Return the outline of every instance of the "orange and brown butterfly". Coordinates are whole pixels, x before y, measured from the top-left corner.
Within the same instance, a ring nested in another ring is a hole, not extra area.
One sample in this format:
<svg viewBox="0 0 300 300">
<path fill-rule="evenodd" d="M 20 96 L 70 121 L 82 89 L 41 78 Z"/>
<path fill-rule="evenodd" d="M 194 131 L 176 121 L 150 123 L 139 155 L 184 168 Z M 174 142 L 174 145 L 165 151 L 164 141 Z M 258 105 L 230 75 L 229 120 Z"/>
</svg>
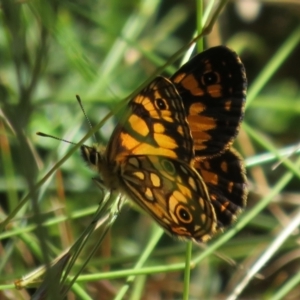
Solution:
<svg viewBox="0 0 300 300">
<path fill-rule="evenodd" d="M 225 47 L 219 46 L 200 53 L 176 72 L 170 79 L 158 77 L 129 102 L 126 110 L 115 129 L 103 154 L 97 146 L 90 147 L 83 145 L 81 148 L 83 157 L 88 164 L 100 174 L 99 181 L 111 192 L 118 192 L 132 200 L 149 214 L 168 233 L 179 238 L 187 238 L 198 242 L 207 241 L 222 228 L 229 225 L 244 206 L 246 201 L 246 177 L 241 159 L 235 151 L 229 149 L 238 131 L 244 112 L 246 81 L 244 67 L 235 53 Z"/>
</svg>

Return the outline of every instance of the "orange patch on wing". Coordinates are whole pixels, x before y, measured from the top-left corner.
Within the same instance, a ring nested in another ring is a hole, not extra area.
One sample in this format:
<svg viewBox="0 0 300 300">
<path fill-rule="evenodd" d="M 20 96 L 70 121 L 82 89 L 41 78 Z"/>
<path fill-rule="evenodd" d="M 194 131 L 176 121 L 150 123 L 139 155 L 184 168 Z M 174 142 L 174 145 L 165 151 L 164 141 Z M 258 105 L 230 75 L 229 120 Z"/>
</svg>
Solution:
<svg viewBox="0 0 300 300">
<path fill-rule="evenodd" d="M 178 143 L 171 137 L 167 135 L 163 135 L 158 133 L 154 133 L 153 136 L 156 142 L 159 146 L 160 148 L 173 149 L 177 148 L 178 147 Z"/>
<path fill-rule="evenodd" d="M 181 135 L 182 135 L 183 137 L 184 133 L 183 129 L 181 125 L 180 124 L 177 128 L 177 132 Z"/>
<path fill-rule="evenodd" d="M 215 194 L 211 194 L 210 197 L 210 199 L 216 201 L 217 199 L 217 198 Z"/>
<path fill-rule="evenodd" d="M 188 119 L 188 121 L 192 131 L 195 130 L 201 131 L 205 131 L 213 129 L 215 129 L 217 125 L 216 126 L 216 121 L 212 118 L 201 115 L 194 115 L 190 116 L 189 114 Z"/>
<path fill-rule="evenodd" d="M 156 124 L 153 124 L 153 129 L 155 133 L 163 133 L 165 132 L 165 128 L 162 124 L 158 123 L 154 123 Z"/>
<path fill-rule="evenodd" d="M 203 112 L 206 108 L 207 107 L 203 104 L 199 102 L 195 102 L 197 103 L 194 103 L 190 106 L 189 111 L 189 115 L 197 115 Z"/>
<path fill-rule="evenodd" d="M 211 135 L 205 132 L 193 131 L 191 127 L 192 133 L 193 141 L 195 149 L 199 150 L 203 150 L 207 148 L 207 145 L 203 144 L 205 142 L 211 140 Z"/>
<path fill-rule="evenodd" d="M 234 183 L 233 182 L 229 182 L 228 186 L 228 190 L 231 194 L 233 189 Z"/>
<path fill-rule="evenodd" d="M 181 193 L 177 193 L 176 195 L 182 194 L 181 195 L 183 196 L 180 198 L 178 198 L 176 199 L 182 201 L 180 202 L 188 203 L 187 198 L 191 199 L 192 198 L 191 189 L 188 187 L 184 185 L 180 184 L 178 184 L 178 187 Z M 173 194 L 174 194 L 175 197 L 175 195 L 176 190 Z"/>
<path fill-rule="evenodd" d="M 210 169 L 210 165 L 208 161 L 203 161 L 199 158 L 201 157 L 196 157 L 195 164 L 196 168 L 201 168 L 202 170 L 202 168 L 206 169 Z M 202 167 L 200 166 L 201 164 L 202 162 Z"/>
<path fill-rule="evenodd" d="M 199 85 L 195 77 L 191 74 L 187 76 L 181 81 L 181 84 L 184 88 L 188 90 L 195 96 L 200 96 L 204 95 L 204 93 L 203 89 L 199 88 Z"/>
<path fill-rule="evenodd" d="M 211 183 L 215 185 L 218 185 L 218 175 L 214 173 L 204 170 L 202 170 L 201 173 L 203 177 L 205 180 L 205 182 L 207 182 Z"/>
<path fill-rule="evenodd" d="M 135 99 L 132 101 L 138 104 L 142 104 L 144 109 L 145 109 L 151 113 L 151 117 L 156 118 L 160 118 L 160 116 L 158 114 L 156 109 L 153 104 L 149 99 L 149 98 L 139 95 L 137 95 Z"/>
<path fill-rule="evenodd" d="M 163 141 L 162 140 L 164 139 L 160 139 L 161 143 L 160 145 L 165 147 L 166 148 L 160 147 L 156 147 L 146 142 L 142 142 L 137 140 L 129 134 L 127 133 L 122 133 L 121 132 L 120 137 L 121 146 L 124 147 L 125 151 L 119 154 L 116 160 L 121 161 L 119 160 L 125 159 L 122 157 L 129 155 L 149 155 L 166 156 L 172 158 L 177 158 L 177 156 L 175 152 L 171 150 L 177 147 L 173 139 L 169 138 Z"/>
<path fill-rule="evenodd" d="M 221 211 L 225 211 L 230 203 L 229 202 L 225 202 L 223 205 L 221 205 L 220 209 L 221 207 Z"/>
<path fill-rule="evenodd" d="M 186 75 L 186 73 L 183 73 L 179 74 L 172 80 L 174 83 L 178 83 L 181 82 Z"/>
<path fill-rule="evenodd" d="M 123 147 L 128 150 L 130 150 L 136 147 L 141 143 L 138 141 L 129 134 L 127 133 L 121 133 L 120 136 L 120 140 L 122 147 Z"/>
<path fill-rule="evenodd" d="M 172 232 L 182 236 L 191 236 L 191 233 L 188 232 L 186 228 L 182 227 L 172 227 Z"/>
<path fill-rule="evenodd" d="M 224 106 L 225 110 L 230 111 L 231 109 L 232 102 L 233 101 L 230 100 L 226 101 Z"/>
<path fill-rule="evenodd" d="M 150 173 L 150 178 L 151 182 L 154 187 L 160 187 L 161 183 L 160 177 L 156 174 L 154 173 Z"/>
<path fill-rule="evenodd" d="M 141 118 L 134 114 L 128 118 L 128 122 L 131 126 L 134 129 L 138 129 L 138 133 L 143 136 L 147 136 L 149 133 L 149 129 L 145 121 Z"/>
<path fill-rule="evenodd" d="M 143 172 L 134 172 L 133 175 L 139 179 L 142 180 L 146 179 L 145 178 L 145 176 Z"/>
<path fill-rule="evenodd" d="M 228 166 L 227 162 L 223 161 L 221 164 L 221 168 L 223 172 L 227 173 L 228 171 Z"/>
<path fill-rule="evenodd" d="M 221 92 L 222 90 L 221 85 L 217 84 L 215 84 L 210 86 L 209 87 L 208 85 L 207 90 L 210 96 L 214 98 L 218 98 L 222 97 L 222 93 Z"/>
</svg>

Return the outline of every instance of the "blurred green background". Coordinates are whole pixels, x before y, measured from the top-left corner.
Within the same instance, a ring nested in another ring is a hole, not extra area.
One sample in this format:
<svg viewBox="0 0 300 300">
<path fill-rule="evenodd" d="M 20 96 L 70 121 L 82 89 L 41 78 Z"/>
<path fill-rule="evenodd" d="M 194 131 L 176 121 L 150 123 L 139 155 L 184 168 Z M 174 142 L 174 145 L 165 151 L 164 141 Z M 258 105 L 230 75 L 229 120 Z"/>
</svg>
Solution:
<svg viewBox="0 0 300 300">
<path fill-rule="evenodd" d="M 1 0 L 0 10 L 0 222 L 9 216 L 21 200 L 72 146 L 68 144 L 37 136 L 35 132 L 40 131 L 77 143 L 90 128 L 74 96 L 80 94 L 87 115 L 93 125 L 97 124 L 109 111 L 144 82 L 179 49 L 190 41 L 198 26 L 200 1 L 161 1 L 79 0 L 75 1 Z M 240 218 L 242 229 L 198 263 L 191 271 L 189 299 L 230 299 L 241 280 L 281 233 L 299 218 L 300 190 L 300 177 L 298 157 L 300 121 L 300 5 L 299 1 L 238 1 L 229 1 L 218 18 L 213 30 L 204 40 L 205 49 L 222 43 L 235 50 L 244 62 L 249 83 L 246 115 L 236 145 L 246 160 L 250 191 L 247 210 Z M 99 202 L 103 196 L 91 179 L 94 175 L 83 162 L 78 151 L 72 155 L 30 199 L 0 234 L 0 299 L 29 299 L 34 289 L 16 291 L 9 284 L 44 263 L 45 255 L 41 249 L 47 249 L 49 257 L 53 258 L 73 243 L 90 222 Z M 99 249 L 85 269 L 83 274 L 99 274 L 99 279 L 78 282 L 77 290 L 68 293 L 68 299 L 114 299 L 127 280 L 125 275 L 110 279 L 100 279 L 100 274 L 114 270 L 126 270 L 133 267 L 157 227 L 149 217 L 130 206 L 125 206 Z M 299 299 L 299 231 L 294 229 L 280 244 L 242 289 L 240 299 L 287 299 Z M 125 299 L 181 299 L 183 291 L 183 270 L 170 271 L 169 265 L 185 261 L 185 243 L 173 239 L 164 234 L 146 262 L 146 266 L 163 266 L 166 270 L 148 275 L 139 276 L 129 288 Z M 97 135 L 97 141 L 105 145 L 115 125 L 115 118 L 109 118 Z M 294 153 L 274 169 L 277 158 L 267 161 L 261 154 L 278 155 L 288 147 L 293 147 Z M 83 261 L 98 237 L 94 234 L 78 259 Z M 179 61 L 167 67 L 163 75 L 169 76 L 179 67 Z M 53 222 L 40 230 L 33 226 L 42 222 Z M 193 257 L 200 255 L 203 250 L 194 244 Z M 214 1 L 204 1 L 204 8 L 209 7 Z M 208 248 L 219 240 L 220 236 L 209 243 Z M 94 143 L 92 137 L 86 144 Z"/>
</svg>

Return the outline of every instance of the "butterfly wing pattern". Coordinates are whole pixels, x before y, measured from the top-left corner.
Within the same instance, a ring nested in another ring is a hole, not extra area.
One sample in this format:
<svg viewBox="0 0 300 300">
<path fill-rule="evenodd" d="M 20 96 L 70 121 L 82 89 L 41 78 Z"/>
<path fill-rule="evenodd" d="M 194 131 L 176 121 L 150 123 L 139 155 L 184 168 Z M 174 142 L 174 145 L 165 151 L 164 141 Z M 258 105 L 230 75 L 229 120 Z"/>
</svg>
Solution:
<svg viewBox="0 0 300 300">
<path fill-rule="evenodd" d="M 203 179 L 206 186 L 217 217 L 218 229 L 222 229 L 232 224 L 245 206 L 246 202 L 247 194 L 245 169 L 241 157 L 237 151 L 232 148 L 219 155 L 206 160 L 201 160 L 197 155 L 195 162 L 194 167 Z"/>
<path fill-rule="evenodd" d="M 215 213 L 211 203 L 205 186 L 201 178 L 194 169 L 187 164 L 175 159 L 162 156 L 135 156 L 129 157 L 122 175 L 127 188 L 126 191 L 130 198 L 134 200 L 146 211 L 169 233 L 174 236 L 182 238 L 189 238 L 198 241 L 207 241 L 215 232 L 217 226 Z"/>
<path fill-rule="evenodd" d="M 112 135 L 113 137 L 110 141 L 106 151 L 108 161 L 121 161 L 129 155 L 160 155 L 181 160 L 190 163 L 194 156 L 193 142 L 181 98 L 174 86 L 167 78 L 162 77 L 158 77 L 129 102 L 127 113 L 121 120 Z"/>
<path fill-rule="evenodd" d="M 219 46 L 200 53 L 176 72 L 170 79 L 159 76 L 128 103 L 128 108 L 120 120 L 113 133 L 105 152 L 101 153 L 97 146 L 90 147 L 83 145 L 81 149 L 86 162 L 101 175 L 101 181 L 108 190 L 121 192 L 152 216 L 166 232 L 179 238 L 188 238 L 200 243 L 208 240 L 221 229 L 231 224 L 246 203 L 246 178 L 241 158 L 235 150 L 229 149 L 238 131 L 244 110 L 246 79 L 242 63 L 234 52 L 223 46 Z"/>
<path fill-rule="evenodd" d="M 195 149 L 198 149 L 198 156 L 209 157 L 217 154 L 229 148 L 238 132 L 240 125 L 244 115 L 244 105 L 246 98 L 246 88 L 247 82 L 244 67 L 237 54 L 228 48 L 223 46 L 218 46 L 209 49 L 197 55 L 179 69 L 171 78 L 172 81 L 183 100 L 193 138 Z"/>
<path fill-rule="evenodd" d="M 247 193 L 245 169 L 240 155 L 235 150 L 230 148 L 238 132 L 244 116 L 244 109 L 246 98 L 247 79 L 244 67 L 238 55 L 230 49 L 224 46 L 218 46 L 209 49 L 197 55 L 177 71 L 171 78 L 177 90 L 182 97 L 194 143 L 195 153 L 195 168 L 202 177 L 206 185 L 217 216 L 219 229 L 226 227 L 234 221 L 246 204 Z"/>
</svg>

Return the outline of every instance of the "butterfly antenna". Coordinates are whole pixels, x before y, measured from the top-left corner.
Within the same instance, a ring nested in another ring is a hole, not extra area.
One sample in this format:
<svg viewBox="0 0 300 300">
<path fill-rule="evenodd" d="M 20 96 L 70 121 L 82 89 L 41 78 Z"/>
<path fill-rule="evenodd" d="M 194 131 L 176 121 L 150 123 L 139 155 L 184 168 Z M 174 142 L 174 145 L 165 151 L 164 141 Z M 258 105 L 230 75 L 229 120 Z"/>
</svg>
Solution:
<svg viewBox="0 0 300 300">
<path fill-rule="evenodd" d="M 93 129 L 93 127 L 89 119 L 90 118 L 88 118 L 82 103 L 81 99 L 79 95 L 76 95 L 76 98 L 81 109 L 89 125 L 90 129 Z M 97 143 L 97 140 L 95 134 L 93 134 L 93 137 L 96 143 Z"/>
<path fill-rule="evenodd" d="M 47 134 L 40 132 L 36 132 L 37 135 L 50 138 L 56 139 L 56 140 L 65 142 L 70 144 L 77 145 L 76 143 L 60 138 Z"/>
</svg>

